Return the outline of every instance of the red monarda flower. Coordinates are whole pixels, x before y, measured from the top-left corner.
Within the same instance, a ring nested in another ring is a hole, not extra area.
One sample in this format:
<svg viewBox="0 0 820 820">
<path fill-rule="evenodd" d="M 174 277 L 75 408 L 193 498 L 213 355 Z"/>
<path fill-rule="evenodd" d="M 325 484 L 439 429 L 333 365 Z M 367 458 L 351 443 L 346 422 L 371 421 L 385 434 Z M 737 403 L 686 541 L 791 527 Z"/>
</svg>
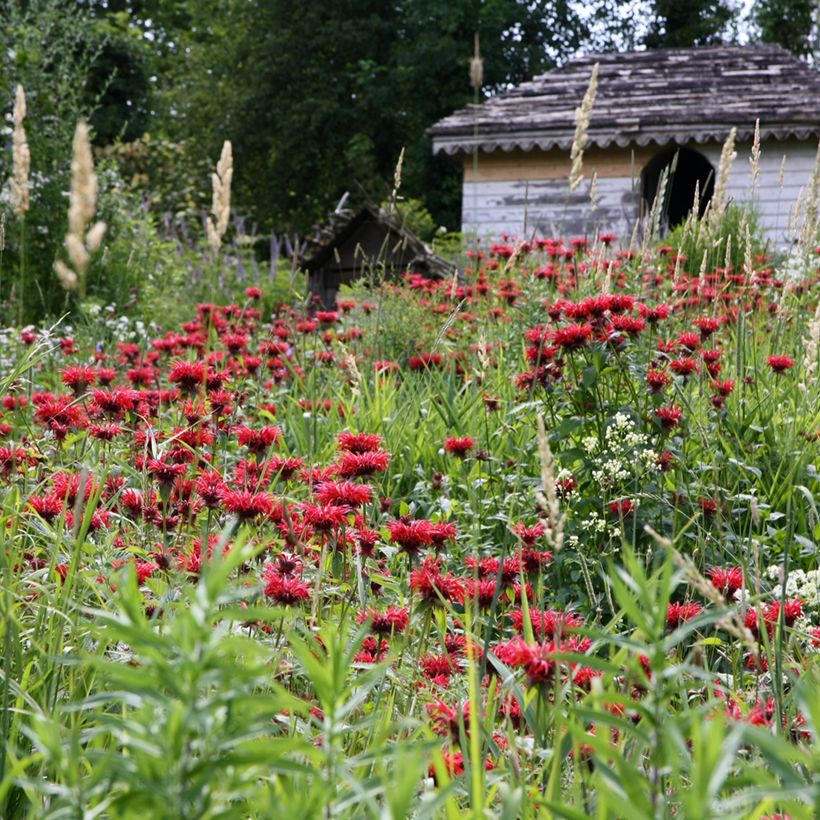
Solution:
<svg viewBox="0 0 820 820">
<path fill-rule="evenodd" d="M 196 480 L 196 491 L 206 508 L 215 508 L 220 505 L 224 493 L 227 488 L 225 482 L 220 473 L 213 471 L 202 473 Z"/>
<path fill-rule="evenodd" d="M 713 585 L 725 598 L 729 599 L 733 597 L 736 592 L 742 589 L 744 581 L 742 568 L 738 566 L 724 568 L 718 567 L 713 567 L 708 571 L 708 575 Z"/>
<path fill-rule="evenodd" d="M 378 434 L 342 432 L 338 434 L 337 439 L 339 450 L 355 453 L 375 452 L 380 450 L 382 443 L 382 439 Z"/>
<path fill-rule="evenodd" d="M 634 500 L 630 499 L 623 499 L 614 501 L 609 504 L 609 510 L 612 515 L 624 517 L 634 512 L 636 506 Z"/>
<path fill-rule="evenodd" d="M 280 442 L 282 435 L 282 431 L 277 427 L 270 424 L 258 429 L 252 429 L 243 425 L 234 428 L 238 443 L 242 446 L 247 446 L 250 452 L 258 455 L 264 453 L 271 445 Z"/>
<path fill-rule="evenodd" d="M 402 551 L 412 555 L 418 554 L 422 548 L 431 546 L 433 542 L 433 524 L 425 519 L 412 520 L 404 518 L 392 521 L 387 524 L 391 542 L 397 544 Z"/>
<path fill-rule="evenodd" d="M 588 323 L 582 324 L 572 324 L 556 330 L 553 337 L 553 341 L 556 346 L 566 350 L 572 350 L 584 347 L 588 344 L 592 337 L 593 331 L 592 325 Z"/>
<path fill-rule="evenodd" d="M 189 392 L 195 391 L 197 387 L 205 381 L 207 370 L 206 364 L 201 361 L 176 361 L 171 368 L 168 378 L 170 382 L 177 384 L 183 389 Z"/>
<path fill-rule="evenodd" d="M 691 620 L 696 617 L 702 612 L 703 608 L 699 603 L 692 601 L 687 601 L 683 602 L 674 602 L 669 604 L 666 617 L 667 623 L 670 628 L 675 628 L 687 621 Z"/>
<path fill-rule="evenodd" d="M 665 407 L 656 408 L 655 415 L 662 428 L 667 431 L 671 430 L 677 427 L 682 417 L 682 412 L 679 406 L 675 405 Z"/>
<path fill-rule="evenodd" d="M 533 547 L 538 539 L 545 534 L 545 529 L 543 524 L 539 522 L 531 526 L 527 526 L 522 522 L 518 522 L 513 527 L 513 531 L 521 540 L 524 545 L 528 547 Z"/>
<path fill-rule="evenodd" d="M 151 475 L 162 485 L 170 486 L 179 477 L 184 475 L 187 471 L 187 466 L 183 464 L 168 463 L 163 457 L 159 459 L 151 459 L 147 462 L 146 467 L 147 472 Z"/>
<path fill-rule="evenodd" d="M 647 372 L 646 381 L 649 388 L 652 393 L 660 392 L 663 388 L 671 383 L 672 379 L 668 373 L 662 370 L 651 369 Z"/>
<path fill-rule="evenodd" d="M 574 612 L 563 612 L 552 609 L 542 610 L 535 608 L 530 608 L 529 613 L 531 626 L 535 635 L 540 638 L 552 639 L 558 633 L 564 633 L 583 624 L 583 620 Z M 519 633 L 523 633 L 524 621 L 524 614 L 522 609 L 516 609 L 511 614 L 514 629 Z"/>
<path fill-rule="evenodd" d="M 469 451 L 473 449 L 475 445 L 475 439 L 469 435 L 464 437 L 452 437 L 445 439 L 444 446 L 444 450 L 448 453 L 463 458 L 467 455 Z"/>
<path fill-rule="evenodd" d="M 439 565 L 436 560 L 428 559 L 418 568 L 411 572 L 410 584 L 413 591 L 419 593 L 423 601 L 434 606 L 441 605 L 442 600 L 452 602 L 457 602 L 463 600 L 464 592 L 462 582 L 458 579 L 449 574 L 442 574 Z"/>
<path fill-rule="evenodd" d="M 295 576 L 286 576 L 279 573 L 273 565 L 268 565 L 263 569 L 264 594 L 278 604 L 283 605 L 296 605 L 309 598 L 310 594 L 309 588 L 305 582 Z"/>
<path fill-rule="evenodd" d="M 767 364 L 774 372 L 779 374 L 784 372 L 794 366 L 794 360 L 786 356 L 781 356 L 777 355 L 775 356 L 769 356 L 767 360 Z"/>
<path fill-rule="evenodd" d="M 379 611 L 373 608 L 361 611 L 357 616 L 357 622 L 362 623 L 369 621 L 371 631 L 377 634 L 388 635 L 392 633 L 401 633 L 407 628 L 409 621 L 409 609 L 390 607 L 383 611 Z"/>
<path fill-rule="evenodd" d="M 383 451 L 370 451 L 361 453 L 349 452 L 344 452 L 337 466 L 337 473 L 344 478 L 350 478 L 369 475 L 378 472 L 383 472 L 387 470 L 390 459 L 390 453 Z"/>
<path fill-rule="evenodd" d="M 255 493 L 247 490 L 225 490 L 222 497 L 223 505 L 228 512 L 236 515 L 241 521 L 249 521 L 259 517 L 267 517 L 272 513 L 275 507 L 275 502 L 272 496 L 264 492 Z"/>
<path fill-rule="evenodd" d="M 331 481 L 323 481 L 317 487 L 315 494 L 316 498 L 321 504 L 328 505 L 346 506 L 352 508 L 360 507 L 370 502 L 372 498 L 372 489 L 369 485 L 346 481 L 337 482 Z"/>
<path fill-rule="evenodd" d="M 352 512 L 351 508 L 345 504 L 317 504 L 306 502 L 301 505 L 301 509 L 304 523 L 321 532 L 329 532 L 347 523 L 347 518 Z"/>
<path fill-rule="evenodd" d="M 97 370 L 92 366 L 72 366 L 61 371 L 61 381 L 74 392 L 75 396 L 81 395 L 86 388 L 95 384 L 97 377 Z"/>
</svg>

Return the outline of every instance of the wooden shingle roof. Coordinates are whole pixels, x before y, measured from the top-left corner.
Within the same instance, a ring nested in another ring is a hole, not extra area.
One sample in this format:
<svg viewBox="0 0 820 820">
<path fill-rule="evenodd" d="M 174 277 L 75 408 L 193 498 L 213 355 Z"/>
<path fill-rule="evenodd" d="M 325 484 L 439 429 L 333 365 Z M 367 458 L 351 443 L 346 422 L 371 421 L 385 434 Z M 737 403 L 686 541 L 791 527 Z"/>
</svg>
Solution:
<svg viewBox="0 0 820 820">
<path fill-rule="evenodd" d="M 575 109 L 581 104 L 595 63 L 599 64 L 598 89 L 588 131 L 588 143 L 599 147 L 712 141 L 725 139 L 731 127 L 736 127 L 738 140 L 750 139 L 759 117 L 762 139 L 820 138 L 820 72 L 777 45 L 699 47 L 590 55 L 576 59 L 477 106 L 470 105 L 439 121 L 428 132 L 433 138 L 433 151 L 451 154 L 472 150 L 476 142 L 484 151 L 541 148 L 570 149 L 575 133 Z"/>
<path fill-rule="evenodd" d="M 361 266 L 366 262 L 386 264 L 395 261 L 405 261 L 410 268 L 423 269 L 427 275 L 436 278 L 451 277 L 457 270 L 456 265 L 437 255 L 394 215 L 373 205 L 367 204 L 357 210 L 346 209 L 333 212 L 325 225 L 318 226 L 297 258 L 301 268 L 308 273 L 318 271 L 338 256 L 340 248 L 355 238 L 360 229 L 368 225 L 378 225 L 382 234 L 378 244 L 371 248 L 356 245 L 355 254 Z"/>
</svg>

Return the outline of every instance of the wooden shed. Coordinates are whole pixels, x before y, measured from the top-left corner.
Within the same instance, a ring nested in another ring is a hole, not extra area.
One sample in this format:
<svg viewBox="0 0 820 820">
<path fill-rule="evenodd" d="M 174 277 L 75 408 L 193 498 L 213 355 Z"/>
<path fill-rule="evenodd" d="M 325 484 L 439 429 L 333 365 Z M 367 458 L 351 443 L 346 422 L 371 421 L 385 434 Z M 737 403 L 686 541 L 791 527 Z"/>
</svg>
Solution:
<svg viewBox="0 0 820 820">
<path fill-rule="evenodd" d="M 433 152 L 453 155 L 464 163 L 462 230 L 486 236 L 515 235 L 589 236 L 602 231 L 629 239 L 637 223 L 649 212 L 661 173 L 677 157 L 676 169 L 667 186 L 663 216 L 668 225 L 676 224 L 692 209 L 696 181 L 705 202 L 712 193 L 722 145 L 734 126 L 737 152 L 727 190 L 729 201 L 753 203 L 759 212 L 762 229 L 778 247 L 790 243 L 790 214 L 802 189 L 809 184 L 817 161 L 820 132 L 820 72 L 777 45 L 685 48 L 584 56 L 475 106 L 468 106 L 432 126 Z M 575 111 L 583 99 L 595 64 L 599 64 L 598 84 L 583 160 L 584 182 L 574 191 L 569 191 L 570 151 L 575 134 Z M 753 185 L 750 160 L 755 124 L 760 119 L 761 153 L 758 178 Z"/>
<path fill-rule="evenodd" d="M 382 209 L 367 205 L 358 210 L 337 210 L 332 214 L 327 224 L 317 229 L 301 254 L 300 266 L 308 274 L 308 291 L 328 309 L 334 308 L 340 286 L 360 280 L 375 282 L 387 279 L 398 279 L 406 273 L 417 273 L 434 280 L 458 274 L 456 266 L 433 253 L 423 242 L 394 216 Z"/>
</svg>

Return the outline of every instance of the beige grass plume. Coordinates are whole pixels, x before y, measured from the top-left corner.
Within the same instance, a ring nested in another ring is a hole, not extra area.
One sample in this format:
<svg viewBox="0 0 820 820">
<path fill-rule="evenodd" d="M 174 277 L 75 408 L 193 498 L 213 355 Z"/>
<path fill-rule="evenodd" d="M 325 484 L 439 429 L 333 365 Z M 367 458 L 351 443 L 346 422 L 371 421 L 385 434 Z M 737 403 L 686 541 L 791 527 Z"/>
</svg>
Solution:
<svg viewBox="0 0 820 820">
<path fill-rule="evenodd" d="M 97 192 L 97 177 L 94 169 L 88 125 L 80 121 L 75 131 L 71 168 L 71 185 L 68 218 L 68 232 L 65 238 L 65 244 L 70 266 L 60 260 L 55 261 L 54 268 L 60 282 L 67 290 L 78 290 L 82 298 L 85 294 L 85 276 L 92 254 L 99 249 L 106 229 L 105 222 L 99 221 L 87 229 L 96 212 Z"/>
<path fill-rule="evenodd" d="M 29 187 L 30 153 L 25 130 L 23 122 L 27 113 L 25 92 L 22 85 L 17 84 L 13 114 L 13 174 L 11 180 L 11 203 L 12 209 L 16 216 L 23 217 L 29 209 Z"/>
<path fill-rule="evenodd" d="M 543 419 L 539 414 L 537 420 L 537 437 L 539 454 L 541 487 L 536 491 L 536 501 L 539 508 L 546 516 L 547 524 L 547 530 L 545 538 L 555 551 L 560 551 L 563 545 L 566 516 L 561 513 L 555 470 L 555 465 Z"/>
<path fill-rule="evenodd" d="M 761 151 L 760 144 L 760 121 L 758 117 L 755 123 L 755 129 L 750 159 L 751 169 L 751 191 L 753 197 L 756 194 L 759 181 Z"/>
<path fill-rule="evenodd" d="M 576 190 L 583 179 L 583 154 L 587 139 L 587 132 L 597 92 L 599 65 L 597 62 L 593 67 L 588 87 L 583 99 L 581 106 L 576 109 L 575 116 L 576 128 L 570 156 L 572 164 L 570 174 L 570 190 Z"/>
<path fill-rule="evenodd" d="M 231 185 L 233 172 L 232 143 L 226 140 L 223 145 L 221 155 L 216 167 L 216 171 L 212 176 L 212 186 L 213 190 L 211 214 L 208 218 L 206 225 L 208 242 L 214 253 L 218 251 L 227 228 L 230 215 L 231 193 Z"/>
<path fill-rule="evenodd" d="M 820 347 L 820 303 L 818 303 L 815 313 L 808 327 L 808 335 L 804 342 L 804 383 L 807 388 L 812 388 L 816 379 L 818 360 L 818 350 Z"/>
<path fill-rule="evenodd" d="M 483 60 L 480 54 L 480 47 L 479 32 L 474 33 L 474 54 L 470 61 L 470 82 L 471 86 L 475 91 L 479 91 L 483 83 Z"/>
<path fill-rule="evenodd" d="M 727 195 L 728 183 L 731 172 L 732 165 L 737 154 L 735 149 L 736 135 L 736 128 L 732 127 L 721 151 L 714 191 L 710 203 L 710 212 L 708 221 L 710 228 L 717 229 L 727 207 Z"/>
</svg>

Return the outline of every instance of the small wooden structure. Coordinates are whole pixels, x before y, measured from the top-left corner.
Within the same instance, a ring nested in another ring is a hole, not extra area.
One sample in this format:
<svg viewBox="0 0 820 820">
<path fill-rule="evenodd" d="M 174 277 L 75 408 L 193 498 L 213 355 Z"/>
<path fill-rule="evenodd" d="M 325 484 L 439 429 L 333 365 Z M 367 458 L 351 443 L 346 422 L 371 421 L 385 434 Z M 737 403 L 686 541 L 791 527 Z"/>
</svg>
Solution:
<svg viewBox="0 0 820 820">
<path fill-rule="evenodd" d="M 433 280 L 457 275 L 457 267 L 436 255 L 414 234 L 394 216 L 374 206 L 366 205 L 357 211 L 347 210 L 336 210 L 326 225 L 318 229 L 301 254 L 300 267 L 308 274 L 308 291 L 328 309 L 334 309 L 339 286 L 361 280 L 372 283 L 388 279 L 398 279 L 406 273 L 417 273 Z"/>
<path fill-rule="evenodd" d="M 684 48 L 585 56 L 477 105 L 461 109 L 430 128 L 434 152 L 458 156 L 464 163 L 462 230 L 486 236 L 543 234 L 567 237 L 606 232 L 629 238 L 636 224 L 650 209 L 662 171 L 678 159 L 663 205 L 666 224 L 674 225 L 692 208 L 696 181 L 704 204 L 711 196 L 722 145 L 734 126 L 737 156 L 726 192 L 730 201 L 754 203 L 759 213 L 762 228 L 778 246 L 790 241 L 789 211 L 812 176 L 817 158 L 820 133 L 820 71 L 775 45 Z M 575 112 L 585 95 L 595 62 L 599 64 L 598 85 L 583 158 L 584 183 L 574 191 L 569 192 L 570 151 L 575 135 Z M 757 119 L 760 123 L 761 153 L 758 178 L 753 182 L 749 158 Z"/>
</svg>

